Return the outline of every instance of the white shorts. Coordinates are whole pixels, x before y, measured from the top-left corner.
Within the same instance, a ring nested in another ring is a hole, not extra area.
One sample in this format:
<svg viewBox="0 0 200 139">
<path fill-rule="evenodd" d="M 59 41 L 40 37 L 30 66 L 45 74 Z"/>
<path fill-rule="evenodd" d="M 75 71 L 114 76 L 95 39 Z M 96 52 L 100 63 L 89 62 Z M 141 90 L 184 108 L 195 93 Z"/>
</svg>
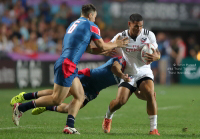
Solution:
<svg viewBox="0 0 200 139">
<path fill-rule="evenodd" d="M 122 79 L 121 79 L 119 84 L 118 87 L 122 87 L 120 86 L 127 87 L 129 90 L 130 88 L 131 93 L 135 92 L 137 88 L 139 88 L 140 83 L 145 80 L 148 80 L 149 79 L 153 81 L 154 80 L 154 76 L 152 72 L 152 71 L 150 72 L 146 72 L 145 74 L 145 72 L 134 75 L 132 75 L 128 76 L 132 79 L 131 80 L 130 82 L 126 82 Z"/>
</svg>

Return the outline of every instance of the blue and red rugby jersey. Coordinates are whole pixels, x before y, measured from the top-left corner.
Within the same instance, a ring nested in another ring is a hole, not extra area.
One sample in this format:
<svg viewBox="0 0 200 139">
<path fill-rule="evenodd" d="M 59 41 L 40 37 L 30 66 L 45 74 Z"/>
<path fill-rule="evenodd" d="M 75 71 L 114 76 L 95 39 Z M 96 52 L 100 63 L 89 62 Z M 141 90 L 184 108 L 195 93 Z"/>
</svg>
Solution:
<svg viewBox="0 0 200 139">
<path fill-rule="evenodd" d="M 59 85 L 67 87 L 70 87 L 74 78 L 77 76 L 77 71 L 79 70 L 75 67 L 79 62 L 82 55 L 85 51 L 90 43 L 91 40 L 95 41 L 96 40 L 101 39 L 100 35 L 100 31 L 97 25 L 87 19 L 83 17 L 80 17 L 80 18 L 70 24 L 70 25 L 67 29 L 63 41 L 62 53 L 60 57 L 56 62 L 54 65 L 54 82 Z"/>
<path fill-rule="evenodd" d="M 101 38 L 100 33 L 100 31 L 97 25 L 83 17 L 80 17 L 80 18 L 70 24 L 71 25 L 67 28 L 66 33 L 63 40 L 63 44 L 61 57 L 70 59 L 73 63 L 77 65 L 79 62 L 82 55 L 85 51 L 90 43 L 91 40 L 97 40 Z"/>
<path fill-rule="evenodd" d="M 95 94 L 99 95 L 98 94 L 101 90 L 106 88 L 112 85 L 118 84 L 120 82 L 120 78 L 114 75 L 111 70 L 112 64 L 116 61 L 118 61 L 122 66 L 122 71 L 123 71 L 126 65 L 126 64 L 125 60 L 121 57 L 114 57 L 116 58 L 112 58 L 109 60 L 104 64 L 97 68 L 93 69 L 85 68 L 87 69 L 79 70 L 78 72 L 78 76 L 83 86 L 85 93 Z"/>
</svg>

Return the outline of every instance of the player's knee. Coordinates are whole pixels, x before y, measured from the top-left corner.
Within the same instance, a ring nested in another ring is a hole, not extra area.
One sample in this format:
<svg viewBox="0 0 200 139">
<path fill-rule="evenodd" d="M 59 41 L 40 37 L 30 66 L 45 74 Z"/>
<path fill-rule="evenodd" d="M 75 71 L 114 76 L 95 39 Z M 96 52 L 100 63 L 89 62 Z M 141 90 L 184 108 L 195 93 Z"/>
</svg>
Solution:
<svg viewBox="0 0 200 139">
<path fill-rule="evenodd" d="M 53 101 L 54 105 L 58 106 L 59 105 L 62 103 L 62 100 L 58 98 L 58 97 L 54 95 L 53 97 Z"/>
<path fill-rule="evenodd" d="M 84 92 L 80 93 L 82 92 L 78 93 L 78 94 L 74 96 L 74 98 L 82 102 L 84 102 L 85 98 Z"/>
<path fill-rule="evenodd" d="M 79 100 L 82 102 L 84 102 L 85 98 L 85 97 L 84 93 L 83 95 L 81 95 Z"/>
<path fill-rule="evenodd" d="M 150 99 L 152 99 L 150 100 L 155 99 L 155 95 L 154 90 L 150 88 L 146 88 L 146 93 L 145 94 L 147 95 L 145 95 L 148 100 Z"/>
<path fill-rule="evenodd" d="M 126 105 L 127 100 L 123 97 L 121 97 L 120 99 L 119 97 L 118 104 L 118 105 L 123 106 L 125 103 Z"/>
</svg>

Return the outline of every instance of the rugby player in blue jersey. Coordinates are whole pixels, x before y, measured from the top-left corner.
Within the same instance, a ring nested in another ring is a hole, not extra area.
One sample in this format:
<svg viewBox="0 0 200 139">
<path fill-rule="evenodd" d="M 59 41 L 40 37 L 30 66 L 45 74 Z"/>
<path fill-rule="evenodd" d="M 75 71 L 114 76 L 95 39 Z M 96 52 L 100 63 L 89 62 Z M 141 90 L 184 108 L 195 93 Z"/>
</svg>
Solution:
<svg viewBox="0 0 200 139">
<path fill-rule="evenodd" d="M 85 106 L 88 102 L 96 98 L 100 91 L 112 85 L 118 84 L 121 78 L 128 82 L 129 81 L 130 81 L 129 77 L 122 72 L 126 65 L 126 63 L 122 57 L 114 57 L 116 58 L 112 58 L 109 60 L 104 64 L 97 68 L 93 69 L 85 68 L 87 69 L 79 70 L 78 73 L 78 77 L 80 80 L 82 84 L 85 94 L 85 99 L 81 106 L 81 108 Z M 10 104 L 13 105 L 16 103 L 20 103 L 26 100 L 36 99 L 36 98 L 49 95 L 52 95 L 53 91 L 54 90 L 46 89 L 48 90 L 44 90 L 36 92 L 27 93 L 23 92 L 16 96 L 12 98 Z M 61 105 L 57 106 L 53 106 L 41 107 L 33 109 L 32 114 L 36 115 L 41 113 L 47 110 L 51 111 L 55 111 L 63 113 L 68 113 L 69 105 L 70 104 L 62 103 Z M 67 97 L 68 97 L 72 94 L 74 90 L 71 88 Z M 73 99 L 71 103 L 73 103 Z"/>
<path fill-rule="evenodd" d="M 97 14 L 96 8 L 91 4 L 83 5 L 81 11 L 81 17 L 75 21 L 71 23 L 69 27 L 67 28 L 66 33 L 63 40 L 63 44 L 62 53 L 60 57 L 54 65 L 54 87 L 52 95 L 44 96 L 32 101 L 25 103 L 20 104 L 15 102 L 13 109 L 13 114 L 12 118 L 15 125 L 19 125 L 20 119 L 23 113 L 30 109 L 37 107 L 57 106 L 61 104 L 69 93 L 70 87 L 74 91 L 70 93 L 74 96 L 74 101 L 70 105 L 68 111 L 68 116 L 66 124 L 64 128 L 64 133 L 69 134 L 80 134 L 74 127 L 75 118 L 81 106 L 84 101 L 84 91 L 81 83 L 78 77 L 78 72 L 77 65 L 79 62 L 82 55 L 85 52 L 92 39 L 96 45 L 101 51 L 110 50 L 117 47 L 126 47 L 126 44 L 128 44 L 128 40 L 126 37 L 122 40 L 117 39 L 115 42 L 104 43 L 104 42 L 100 35 L 100 31 L 97 25 L 94 24 L 95 19 Z"/>
</svg>

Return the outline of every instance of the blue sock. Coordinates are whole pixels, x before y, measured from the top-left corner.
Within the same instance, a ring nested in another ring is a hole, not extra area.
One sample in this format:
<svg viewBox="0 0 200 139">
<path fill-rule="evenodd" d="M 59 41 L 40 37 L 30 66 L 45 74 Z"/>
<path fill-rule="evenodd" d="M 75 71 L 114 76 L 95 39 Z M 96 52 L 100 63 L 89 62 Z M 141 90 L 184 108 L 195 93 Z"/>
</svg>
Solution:
<svg viewBox="0 0 200 139">
<path fill-rule="evenodd" d="M 46 110 L 53 111 L 57 111 L 57 106 L 48 106 L 47 105 Z"/>
<path fill-rule="evenodd" d="M 18 111 L 24 112 L 28 110 L 36 107 L 35 101 L 31 101 L 29 102 L 20 104 L 18 108 L 20 110 Z"/>
<path fill-rule="evenodd" d="M 38 92 L 34 92 L 32 93 L 33 92 L 29 93 L 23 95 L 25 100 L 37 99 L 38 98 L 37 93 L 38 95 Z"/>
<path fill-rule="evenodd" d="M 69 127 L 74 128 L 74 124 L 75 120 L 74 116 L 70 115 L 68 115 L 67 121 L 66 125 Z"/>
</svg>

